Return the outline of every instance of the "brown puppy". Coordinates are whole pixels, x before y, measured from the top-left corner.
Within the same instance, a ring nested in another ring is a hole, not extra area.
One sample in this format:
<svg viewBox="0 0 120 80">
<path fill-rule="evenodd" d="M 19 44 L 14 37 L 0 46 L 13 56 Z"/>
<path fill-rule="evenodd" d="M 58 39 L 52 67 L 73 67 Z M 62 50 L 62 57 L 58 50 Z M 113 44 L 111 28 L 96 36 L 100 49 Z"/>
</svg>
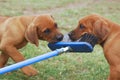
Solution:
<svg viewBox="0 0 120 80">
<path fill-rule="evenodd" d="M 93 34 L 98 37 L 99 40 L 98 43 L 99 44 L 103 47 L 104 53 L 105 56 L 110 66 L 110 74 L 108 80 L 120 80 L 120 25 L 117 24 L 112 22 L 109 20 L 102 17 L 98 15 L 93 14 L 88 16 L 87 16 L 81 19 L 78 24 L 77 28 L 69 33 L 69 35 L 72 40 L 76 40 L 80 38 L 82 34 L 83 35 L 85 33 L 89 33 Z"/>
<path fill-rule="evenodd" d="M 56 24 L 53 18 L 51 18 L 53 17 L 47 14 L 42 14 L 44 15 L 32 16 L 26 16 L 10 17 L 0 17 L 0 42 L 1 40 L 0 45 L 0 49 L 2 52 L 0 56 L 0 68 L 4 67 L 4 66 L 8 60 L 9 56 L 10 57 L 16 62 L 19 62 L 25 60 L 25 59 L 22 55 L 18 50 L 19 49 L 23 47 L 28 43 L 26 42 L 30 42 L 36 45 L 37 47 L 39 42 L 38 43 L 39 38 L 41 40 L 45 40 L 49 42 L 54 42 L 61 41 L 63 37 L 63 35 L 58 31 L 57 22 Z M 30 66 L 26 66 L 28 67 L 23 67 L 22 70 L 25 74 L 29 76 L 36 75 L 37 73 L 37 71 L 33 68 Z"/>
</svg>

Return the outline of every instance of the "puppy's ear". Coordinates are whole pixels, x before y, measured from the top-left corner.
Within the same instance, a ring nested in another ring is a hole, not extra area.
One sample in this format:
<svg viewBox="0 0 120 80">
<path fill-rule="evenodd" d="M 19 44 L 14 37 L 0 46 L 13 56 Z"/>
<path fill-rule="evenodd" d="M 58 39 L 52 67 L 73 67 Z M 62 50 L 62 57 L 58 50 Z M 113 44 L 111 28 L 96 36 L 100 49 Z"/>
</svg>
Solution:
<svg viewBox="0 0 120 80">
<path fill-rule="evenodd" d="M 94 24 L 94 30 L 93 28 L 94 32 L 99 39 L 103 41 L 107 38 L 109 30 L 109 28 L 107 27 L 109 27 L 106 21 L 105 21 L 101 19 L 97 20 Z"/>
<path fill-rule="evenodd" d="M 33 24 L 35 23 L 31 23 L 28 27 L 25 33 L 25 38 L 30 42 L 33 44 L 35 44 L 37 47 L 39 43 L 38 41 L 37 30 L 37 27 Z"/>
</svg>

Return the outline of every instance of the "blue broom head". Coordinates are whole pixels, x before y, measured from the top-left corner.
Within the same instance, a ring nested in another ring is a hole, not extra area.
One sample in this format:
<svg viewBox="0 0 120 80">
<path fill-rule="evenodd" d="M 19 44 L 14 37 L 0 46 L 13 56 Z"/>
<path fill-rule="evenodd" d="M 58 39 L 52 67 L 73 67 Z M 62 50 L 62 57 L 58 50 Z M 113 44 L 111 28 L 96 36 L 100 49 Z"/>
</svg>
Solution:
<svg viewBox="0 0 120 80">
<path fill-rule="evenodd" d="M 68 35 L 64 35 L 64 37 L 62 41 L 60 42 L 53 43 L 49 43 L 48 46 L 51 50 L 55 50 L 61 48 L 70 46 L 69 47 L 71 48 L 70 52 L 92 52 L 94 47 L 98 40 L 99 39 L 95 36 L 94 35 L 85 33 L 82 37 L 81 35 L 81 38 L 78 40 L 74 42 L 72 42 Z"/>
</svg>

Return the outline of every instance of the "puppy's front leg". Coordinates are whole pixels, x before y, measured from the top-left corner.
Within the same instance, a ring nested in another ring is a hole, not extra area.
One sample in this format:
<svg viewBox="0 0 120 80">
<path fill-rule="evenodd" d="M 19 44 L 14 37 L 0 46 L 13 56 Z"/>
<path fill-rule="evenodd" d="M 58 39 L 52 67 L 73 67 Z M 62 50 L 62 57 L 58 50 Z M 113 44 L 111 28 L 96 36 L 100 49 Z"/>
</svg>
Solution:
<svg viewBox="0 0 120 80">
<path fill-rule="evenodd" d="M 9 58 L 10 57 L 6 54 L 2 52 L 0 56 L 0 68 L 4 67 L 7 62 Z"/>
<path fill-rule="evenodd" d="M 19 62 L 25 60 L 21 53 L 19 53 L 19 52 L 16 48 L 16 47 L 8 45 L 3 46 L 5 47 L 2 46 L 2 50 L 3 52 L 8 54 L 15 62 Z M 33 68 L 31 66 L 28 66 L 24 67 L 21 69 L 26 75 L 31 76 L 38 74 L 37 73 L 37 71 Z"/>
</svg>

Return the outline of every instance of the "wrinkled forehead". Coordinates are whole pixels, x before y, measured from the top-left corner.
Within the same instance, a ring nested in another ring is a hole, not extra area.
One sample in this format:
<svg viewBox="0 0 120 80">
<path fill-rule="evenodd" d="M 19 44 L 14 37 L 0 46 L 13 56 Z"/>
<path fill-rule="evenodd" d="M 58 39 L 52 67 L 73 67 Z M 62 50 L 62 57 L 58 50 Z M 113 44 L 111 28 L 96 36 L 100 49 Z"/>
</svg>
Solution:
<svg viewBox="0 0 120 80">
<path fill-rule="evenodd" d="M 88 24 L 92 24 L 99 19 L 94 17 L 88 16 L 86 17 L 84 17 L 79 20 L 79 24 L 87 25 Z"/>
<path fill-rule="evenodd" d="M 56 30 L 57 28 L 57 24 L 54 19 L 50 16 L 41 16 L 36 19 L 37 23 L 36 21 L 36 26 L 37 26 L 42 30 L 50 29 L 51 30 Z"/>
<path fill-rule="evenodd" d="M 54 20 L 50 15 L 43 15 L 39 16 L 37 16 L 34 18 L 34 22 L 36 25 L 47 26 L 45 27 L 54 26 L 56 22 Z"/>
<path fill-rule="evenodd" d="M 34 21 L 40 23 L 38 22 L 44 23 L 45 22 L 51 24 L 49 23 L 53 24 L 54 23 L 54 19 L 49 15 L 39 15 L 41 16 L 36 16 L 34 19 Z"/>
<path fill-rule="evenodd" d="M 78 25 L 82 24 L 83 25 L 87 24 L 88 20 L 89 19 L 81 18 L 78 23 Z"/>
</svg>

